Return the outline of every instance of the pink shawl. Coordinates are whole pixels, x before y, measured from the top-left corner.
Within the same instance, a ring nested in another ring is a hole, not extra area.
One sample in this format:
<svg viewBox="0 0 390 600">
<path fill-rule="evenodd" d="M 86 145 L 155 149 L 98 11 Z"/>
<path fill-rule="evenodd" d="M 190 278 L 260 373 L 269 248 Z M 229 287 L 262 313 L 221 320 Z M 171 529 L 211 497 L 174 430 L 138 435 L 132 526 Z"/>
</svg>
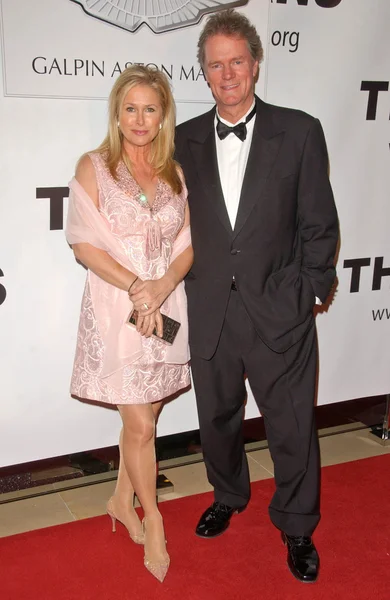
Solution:
<svg viewBox="0 0 390 600">
<path fill-rule="evenodd" d="M 140 358 L 143 353 L 142 338 L 134 327 L 126 325 L 127 318 L 132 310 L 133 306 L 126 292 L 106 282 L 88 269 L 88 275 L 93 308 L 99 331 L 105 345 L 103 365 L 100 377 L 108 379 L 111 386 L 120 390 L 122 380 L 120 370 Z M 67 223 L 65 235 L 69 244 L 86 243 L 105 251 L 120 264 L 137 275 L 137 271 L 131 263 L 120 243 L 111 232 L 106 222 L 87 193 L 74 177 L 69 184 L 70 190 Z M 189 361 L 188 336 L 187 303 L 183 282 L 181 282 L 163 305 L 162 312 L 182 323 L 173 346 L 167 345 L 165 363 L 184 364 Z M 174 243 L 171 258 L 172 263 L 191 243 L 190 228 L 186 227 L 179 234 Z"/>
</svg>

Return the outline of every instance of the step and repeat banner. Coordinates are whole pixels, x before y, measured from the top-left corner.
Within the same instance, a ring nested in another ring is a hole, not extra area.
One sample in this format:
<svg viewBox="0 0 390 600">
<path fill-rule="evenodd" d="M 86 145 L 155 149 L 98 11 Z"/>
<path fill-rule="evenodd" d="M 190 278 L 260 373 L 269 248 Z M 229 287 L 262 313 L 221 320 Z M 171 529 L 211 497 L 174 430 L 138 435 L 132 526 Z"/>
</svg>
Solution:
<svg viewBox="0 0 390 600">
<path fill-rule="evenodd" d="M 390 2 L 386 0 L 273 0 L 271 4 L 267 80 L 267 101 L 301 109 L 319 118 L 325 131 L 330 159 L 330 173 L 340 220 L 341 242 L 337 266 L 339 283 L 332 305 L 317 316 L 320 354 L 319 403 L 328 403 L 388 393 L 390 389 L 390 237 L 388 231 L 390 223 L 390 96 L 389 90 L 390 68 L 390 37 L 387 32 L 390 21 Z"/>
<path fill-rule="evenodd" d="M 256 92 L 268 102 L 303 109 L 322 120 L 329 148 L 331 177 L 340 217 L 342 237 L 338 262 L 339 284 L 331 305 L 323 308 L 317 317 L 320 348 L 319 403 L 328 403 L 390 392 L 390 377 L 388 343 L 390 328 L 390 246 L 387 228 L 390 221 L 389 193 L 390 40 L 387 31 L 390 15 L 389 0 L 376 0 L 374 9 L 362 0 L 37 0 L 0 0 L 1 17 L 2 91 L 0 95 L 1 160 L 0 241 L 0 384 L 0 467 L 8 465 L 117 444 L 120 422 L 116 411 L 73 400 L 68 394 L 85 272 L 75 261 L 64 237 L 63 228 L 67 212 L 68 184 L 80 154 L 97 146 L 105 135 L 107 119 L 107 98 L 116 77 L 128 64 L 150 64 L 168 75 L 174 91 L 179 122 L 208 110 L 214 103 L 196 58 L 196 44 L 207 14 L 233 7 L 247 15 L 259 30 L 266 52 Z M 159 436 L 198 428 L 194 395 L 192 389 L 164 408 L 159 425 Z M 250 390 L 246 417 L 258 415 Z"/>
</svg>

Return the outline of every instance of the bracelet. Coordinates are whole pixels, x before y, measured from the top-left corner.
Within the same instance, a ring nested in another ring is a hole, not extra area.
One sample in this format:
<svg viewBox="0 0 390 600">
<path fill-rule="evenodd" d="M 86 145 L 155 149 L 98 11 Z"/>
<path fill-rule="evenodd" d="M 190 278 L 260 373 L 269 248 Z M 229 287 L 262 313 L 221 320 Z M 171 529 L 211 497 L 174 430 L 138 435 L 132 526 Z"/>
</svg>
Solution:
<svg viewBox="0 0 390 600">
<path fill-rule="evenodd" d="M 137 276 L 130 285 L 128 289 L 128 292 L 129 294 L 132 287 L 139 278 L 138 276 Z"/>
</svg>

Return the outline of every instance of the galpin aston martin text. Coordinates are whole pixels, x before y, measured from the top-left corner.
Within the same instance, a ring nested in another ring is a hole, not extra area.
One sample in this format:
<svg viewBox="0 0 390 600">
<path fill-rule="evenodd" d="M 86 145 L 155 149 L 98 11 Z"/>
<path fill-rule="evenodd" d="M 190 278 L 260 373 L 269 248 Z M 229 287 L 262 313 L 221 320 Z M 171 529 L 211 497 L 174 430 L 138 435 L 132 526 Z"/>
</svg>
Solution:
<svg viewBox="0 0 390 600">
<path fill-rule="evenodd" d="M 36 56 L 32 61 L 32 68 L 35 73 L 39 75 L 75 76 L 94 77 L 116 77 L 126 68 L 133 64 L 151 66 L 165 73 L 171 79 L 198 81 L 199 78 L 204 81 L 204 75 L 203 71 L 199 66 L 181 65 L 159 65 L 155 63 L 133 62 L 121 62 L 109 63 L 104 60 L 96 61 L 92 59 L 70 58 L 57 58 L 41 56 Z"/>
</svg>

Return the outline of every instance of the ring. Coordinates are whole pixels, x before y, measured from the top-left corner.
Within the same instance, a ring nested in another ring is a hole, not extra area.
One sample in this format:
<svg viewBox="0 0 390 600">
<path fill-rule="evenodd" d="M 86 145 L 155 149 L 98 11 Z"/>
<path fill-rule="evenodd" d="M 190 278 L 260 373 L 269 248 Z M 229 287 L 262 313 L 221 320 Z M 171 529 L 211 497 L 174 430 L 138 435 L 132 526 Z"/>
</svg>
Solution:
<svg viewBox="0 0 390 600">
<path fill-rule="evenodd" d="M 149 309 L 149 307 L 147 303 L 143 303 L 144 308 L 147 310 Z"/>
</svg>

